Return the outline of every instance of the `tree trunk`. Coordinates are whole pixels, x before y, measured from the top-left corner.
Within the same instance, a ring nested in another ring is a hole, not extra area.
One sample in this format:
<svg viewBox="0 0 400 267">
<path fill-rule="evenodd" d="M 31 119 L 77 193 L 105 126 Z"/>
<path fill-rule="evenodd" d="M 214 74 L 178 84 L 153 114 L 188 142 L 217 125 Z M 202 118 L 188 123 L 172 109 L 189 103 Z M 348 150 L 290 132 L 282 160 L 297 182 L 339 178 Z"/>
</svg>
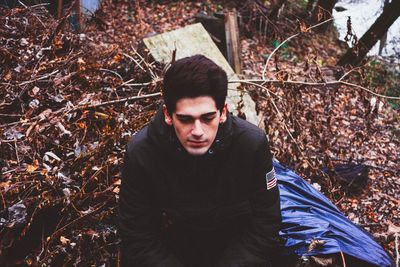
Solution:
<svg viewBox="0 0 400 267">
<path fill-rule="evenodd" d="M 370 49 L 375 45 L 378 40 L 382 38 L 387 31 L 400 15 L 400 0 L 392 0 L 392 2 L 385 6 L 382 13 L 366 33 L 362 37 L 356 45 L 349 49 L 347 51 L 343 57 L 338 61 L 337 65 L 343 66 L 349 64 L 355 66 L 359 64 L 364 58 Z"/>
<path fill-rule="evenodd" d="M 387 31 L 380 40 L 379 43 L 379 51 L 378 53 L 381 57 L 384 47 L 386 46 L 387 38 Z M 389 0 L 384 0 L 384 6 L 383 8 L 389 4 Z"/>
<path fill-rule="evenodd" d="M 318 0 L 316 7 L 314 10 L 313 16 L 313 20 L 316 22 L 321 22 L 330 19 L 332 16 L 333 8 L 337 2 L 339 0 Z M 332 22 L 328 23 L 326 23 L 317 28 L 317 31 L 322 33 L 327 31 L 326 30 L 332 25 Z"/>
</svg>

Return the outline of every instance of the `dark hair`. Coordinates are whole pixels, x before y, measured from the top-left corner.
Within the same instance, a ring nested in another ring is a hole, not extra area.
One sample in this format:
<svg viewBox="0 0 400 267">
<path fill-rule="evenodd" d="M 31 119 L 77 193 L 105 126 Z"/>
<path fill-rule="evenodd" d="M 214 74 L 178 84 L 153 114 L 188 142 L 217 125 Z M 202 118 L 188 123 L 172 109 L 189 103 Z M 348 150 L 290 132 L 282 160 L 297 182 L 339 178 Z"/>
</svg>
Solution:
<svg viewBox="0 0 400 267">
<path fill-rule="evenodd" d="M 218 109 L 222 111 L 224 106 L 227 94 L 227 75 L 225 71 L 208 58 L 202 55 L 189 56 L 176 61 L 169 67 L 164 76 L 163 98 L 169 114 L 172 114 L 175 110 L 177 101 L 182 98 L 194 98 L 200 96 L 211 96 L 214 100 Z"/>
</svg>

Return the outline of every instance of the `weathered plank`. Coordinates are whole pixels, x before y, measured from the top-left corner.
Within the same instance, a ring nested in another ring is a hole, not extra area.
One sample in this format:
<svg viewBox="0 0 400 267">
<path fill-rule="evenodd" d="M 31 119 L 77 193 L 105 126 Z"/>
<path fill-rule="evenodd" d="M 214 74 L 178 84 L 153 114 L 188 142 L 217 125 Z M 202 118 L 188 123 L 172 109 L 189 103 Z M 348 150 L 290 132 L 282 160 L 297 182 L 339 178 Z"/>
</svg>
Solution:
<svg viewBox="0 0 400 267">
<path fill-rule="evenodd" d="M 237 13 L 235 9 L 231 10 L 233 11 L 228 11 L 225 15 L 225 31 L 227 51 L 227 58 L 229 63 L 236 73 L 239 74 L 241 73 L 240 50 L 240 41 L 239 30 L 237 20 Z"/>
<path fill-rule="evenodd" d="M 62 16 L 63 0 L 58 0 L 57 5 L 57 17 L 59 20 Z"/>
<path fill-rule="evenodd" d="M 82 19 L 81 9 L 81 5 L 80 1 L 77 1 L 76 4 L 76 11 L 77 21 L 78 29 L 79 33 L 81 31 L 83 27 L 82 22 L 83 22 Z"/>
<path fill-rule="evenodd" d="M 156 61 L 167 63 L 171 61 L 172 57 L 172 53 L 176 48 L 176 59 L 178 59 L 198 54 L 201 54 L 209 58 L 226 71 L 229 80 L 239 79 L 236 74 L 212 40 L 208 33 L 200 23 L 189 25 L 183 28 L 143 39 L 145 44 Z M 255 109 L 255 103 L 246 92 L 243 95 L 243 106 L 241 110 L 245 115 L 247 120 L 252 123 L 258 125 L 260 124 Z M 236 83 L 230 83 L 228 87 L 228 95 L 227 102 L 229 111 L 238 114 L 237 105 L 241 102 L 240 91 L 238 88 L 240 84 Z"/>
</svg>

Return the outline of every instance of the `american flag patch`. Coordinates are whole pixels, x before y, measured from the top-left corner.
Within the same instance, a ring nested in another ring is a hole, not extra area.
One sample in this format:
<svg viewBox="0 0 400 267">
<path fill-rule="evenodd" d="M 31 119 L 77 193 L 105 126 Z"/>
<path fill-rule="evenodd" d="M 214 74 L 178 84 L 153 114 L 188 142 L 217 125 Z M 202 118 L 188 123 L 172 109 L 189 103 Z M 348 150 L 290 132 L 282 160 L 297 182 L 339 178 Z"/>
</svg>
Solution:
<svg viewBox="0 0 400 267">
<path fill-rule="evenodd" d="M 266 182 L 267 190 L 269 190 L 273 188 L 277 185 L 277 179 L 276 177 L 274 168 L 272 168 L 272 170 L 266 174 Z"/>
</svg>

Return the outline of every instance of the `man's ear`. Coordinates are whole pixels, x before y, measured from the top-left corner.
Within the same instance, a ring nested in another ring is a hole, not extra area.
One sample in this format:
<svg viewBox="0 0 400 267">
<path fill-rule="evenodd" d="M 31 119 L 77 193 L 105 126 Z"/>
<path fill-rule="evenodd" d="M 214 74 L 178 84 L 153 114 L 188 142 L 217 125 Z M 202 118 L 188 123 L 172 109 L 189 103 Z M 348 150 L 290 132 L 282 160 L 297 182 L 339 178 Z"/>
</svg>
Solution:
<svg viewBox="0 0 400 267">
<path fill-rule="evenodd" d="M 224 123 L 226 121 L 227 117 L 228 110 L 227 105 L 226 103 L 225 103 L 221 113 L 220 119 L 220 123 Z"/>
<path fill-rule="evenodd" d="M 164 119 L 166 124 L 170 126 L 172 126 L 172 119 L 168 112 L 166 105 L 164 103 L 163 107 Z"/>
</svg>

